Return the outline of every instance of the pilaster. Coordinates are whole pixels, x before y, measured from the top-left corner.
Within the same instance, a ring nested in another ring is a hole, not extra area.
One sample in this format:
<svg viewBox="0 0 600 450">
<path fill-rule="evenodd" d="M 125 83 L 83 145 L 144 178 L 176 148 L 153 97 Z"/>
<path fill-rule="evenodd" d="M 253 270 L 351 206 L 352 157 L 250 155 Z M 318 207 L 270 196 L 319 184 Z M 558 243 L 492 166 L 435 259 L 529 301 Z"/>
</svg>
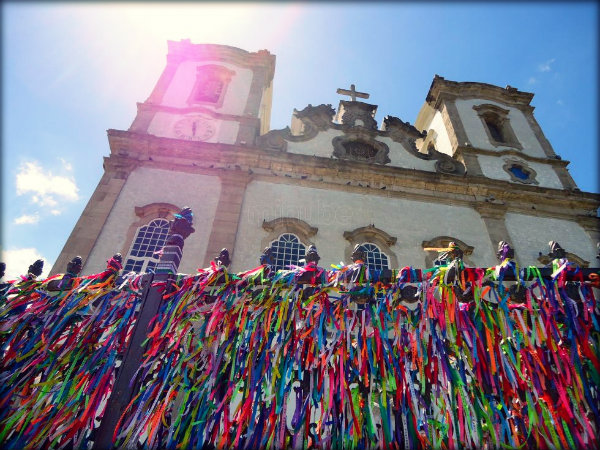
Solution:
<svg viewBox="0 0 600 450">
<path fill-rule="evenodd" d="M 226 172 L 219 175 L 221 182 L 221 188 L 219 200 L 214 218 L 205 256 L 203 267 L 209 267 L 210 263 L 219 253 L 223 248 L 227 248 L 231 255 L 231 259 L 234 261 L 236 236 L 241 213 L 244 196 L 247 185 L 251 178 L 247 173 L 233 172 Z"/>
<path fill-rule="evenodd" d="M 441 112 L 443 121 L 446 126 L 447 130 L 454 152 L 461 146 L 466 146 L 470 145 L 466 131 L 464 127 L 455 103 L 455 97 L 448 94 L 443 94 L 443 102 L 440 110 Z"/>
<path fill-rule="evenodd" d="M 459 146 L 455 153 L 458 159 L 462 161 L 466 168 L 467 174 L 469 176 L 483 176 L 483 173 L 477 155 L 470 152 L 468 147 Z"/>
<path fill-rule="evenodd" d="M 500 241 L 505 241 L 512 244 L 509 233 L 507 229 L 505 219 L 507 208 L 505 204 L 491 203 L 485 203 L 479 203 L 474 206 L 475 210 L 479 213 L 484 223 L 489 236 L 492 247 L 495 252 Z M 518 249 L 515 249 L 515 259 L 519 264 Z"/>
<path fill-rule="evenodd" d="M 114 205 L 117 198 L 126 182 L 128 175 L 134 169 L 130 161 L 119 161 L 118 157 L 105 158 L 105 172 L 65 244 L 50 272 L 50 276 L 55 274 L 64 272 L 67 263 L 75 256 L 81 256 L 83 261 L 83 272 L 85 272 L 86 262 Z"/>
<path fill-rule="evenodd" d="M 576 219 L 577 223 L 587 232 L 594 245 L 600 242 L 600 217 L 593 217 L 577 216 Z"/>
<path fill-rule="evenodd" d="M 545 136 L 533 114 L 533 107 L 529 106 L 522 108 L 523 113 L 542 148 L 548 158 L 556 158 L 557 156 L 552 146 Z M 566 167 L 554 165 L 553 168 L 564 188 L 568 190 L 571 190 L 577 187 L 576 184 L 568 171 Z"/>
</svg>

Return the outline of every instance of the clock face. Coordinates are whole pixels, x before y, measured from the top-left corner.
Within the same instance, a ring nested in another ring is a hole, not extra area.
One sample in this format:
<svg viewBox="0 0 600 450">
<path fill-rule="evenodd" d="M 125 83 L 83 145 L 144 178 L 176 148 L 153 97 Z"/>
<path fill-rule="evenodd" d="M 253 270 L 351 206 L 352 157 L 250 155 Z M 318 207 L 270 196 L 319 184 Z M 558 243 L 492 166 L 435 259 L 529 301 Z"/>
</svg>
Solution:
<svg viewBox="0 0 600 450">
<path fill-rule="evenodd" d="M 178 138 L 182 139 L 198 141 L 204 141 L 211 138 L 215 132 L 215 125 L 211 120 L 204 117 L 197 116 L 193 117 L 186 117 L 176 122 L 174 126 L 174 133 Z"/>
</svg>

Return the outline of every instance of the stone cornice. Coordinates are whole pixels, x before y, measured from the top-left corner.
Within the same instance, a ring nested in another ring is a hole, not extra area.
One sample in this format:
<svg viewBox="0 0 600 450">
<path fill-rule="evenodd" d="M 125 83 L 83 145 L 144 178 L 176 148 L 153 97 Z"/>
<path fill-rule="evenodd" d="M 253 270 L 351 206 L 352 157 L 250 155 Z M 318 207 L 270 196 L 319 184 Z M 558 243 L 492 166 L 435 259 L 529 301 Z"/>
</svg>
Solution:
<svg viewBox="0 0 600 450">
<path fill-rule="evenodd" d="M 570 163 L 570 161 L 554 158 L 547 158 L 528 155 L 522 151 L 512 149 L 494 150 L 482 149 L 482 148 L 466 146 L 458 146 L 454 155 L 456 157 L 462 156 L 463 153 L 468 153 L 473 154 L 499 157 L 504 156 L 514 156 L 527 161 L 542 163 L 544 164 L 548 164 L 559 167 L 567 167 Z"/>
<path fill-rule="evenodd" d="M 379 130 L 372 126 L 356 126 L 353 119 L 345 124 L 333 123 L 332 118 L 335 111 L 330 105 L 323 105 L 315 106 L 309 105 L 301 111 L 294 110 L 294 116 L 304 124 L 303 134 L 293 135 L 289 127 L 279 130 L 272 130 L 256 139 L 256 144 L 262 148 L 287 152 L 287 142 L 299 142 L 308 141 L 316 137 L 319 133 L 330 129 L 340 131 L 344 134 L 333 139 L 332 144 L 333 148 L 332 155 L 339 158 L 345 158 L 346 152 L 337 145 L 341 141 L 361 141 L 379 149 L 388 146 L 377 138 L 387 138 L 401 145 L 404 151 L 417 158 L 424 160 L 436 160 L 435 171 L 462 177 L 466 171 L 464 164 L 457 159 L 435 150 L 424 153 L 419 152 L 416 146 L 416 139 L 426 138 L 426 133 L 422 133 L 409 123 L 392 116 L 388 116 L 384 119 L 383 128 Z M 385 155 L 380 154 L 371 161 L 386 165 L 390 161 L 385 150 Z M 365 105 L 369 107 L 374 105 L 357 102 L 349 102 L 349 103 Z"/>
<path fill-rule="evenodd" d="M 285 217 L 281 217 L 268 221 L 263 220 L 262 227 L 264 229 L 267 231 L 273 231 L 277 229 L 292 229 L 297 228 L 304 234 L 309 238 L 314 236 L 318 232 L 318 228 L 310 225 L 306 222 L 297 218 Z"/>
<path fill-rule="evenodd" d="M 372 195 L 378 195 L 408 198 L 416 200 L 473 207 L 480 203 L 493 202 L 507 205 L 507 211 L 570 219 L 576 216 L 588 216 L 600 206 L 600 194 L 570 191 L 526 185 L 515 185 L 509 182 L 491 179 L 481 176 L 460 176 L 352 161 L 318 157 L 238 145 L 214 144 L 184 141 L 116 130 L 107 130 L 112 154 L 109 160 L 118 160 L 130 167 L 145 166 L 190 172 L 216 175 L 228 171 L 250 174 L 255 179 L 269 180 L 273 182 L 349 191 Z"/>
<path fill-rule="evenodd" d="M 191 114 L 196 113 L 210 116 L 218 120 L 236 121 L 245 124 L 255 125 L 259 122 L 259 118 L 248 117 L 236 115 L 219 113 L 207 108 L 198 105 L 190 107 L 181 108 L 162 105 L 149 102 L 139 103 L 138 101 L 137 106 L 138 115 L 141 112 L 161 112 L 178 115 L 185 114 Z"/>
<path fill-rule="evenodd" d="M 435 108 L 438 108 L 441 101 L 446 95 L 446 98 L 459 97 L 474 96 L 478 98 L 484 98 L 519 107 L 529 106 L 534 94 L 521 91 L 510 86 L 503 88 L 486 83 L 472 82 L 458 82 L 447 80 L 440 76 L 436 75 L 433 80 L 426 98 L 426 102 Z"/>
<path fill-rule="evenodd" d="M 344 238 L 352 243 L 362 238 L 367 237 L 371 237 L 375 236 L 380 238 L 387 246 L 391 247 L 396 244 L 397 238 L 390 235 L 384 231 L 378 228 L 372 224 L 367 226 L 357 228 L 351 231 L 344 231 L 343 236 Z"/>
<path fill-rule="evenodd" d="M 588 231 L 600 232 L 600 217 L 590 216 L 579 216 L 575 219 L 579 224 L 581 226 Z"/>
<path fill-rule="evenodd" d="M 255 68 L 262 67 L 266 69 L 265 74 L 265 84 L 268 85 L 272 80 L 274 75 L 275 63 L 276 57 L 267 50 L 263 50 L 253 53 L 231 46 L 211 44 L 192 44 L 189 39 L 179 41 L 167 41 L 168 47 L 168 53 L 167 57 L 169 62 L 178 62 L 187 60 L 194 61 L 219 61 L 230 62 L 242 67 Z"/>
<path fill-rule="evenodd" d="M 478 202 L 473 205 L 475 209 L 482 217 L 486 217 L 499 219 L 504 217 L 508 209 L 506 205 L 502 202 L 485 200 L 482 202 Z"/>
</svg>

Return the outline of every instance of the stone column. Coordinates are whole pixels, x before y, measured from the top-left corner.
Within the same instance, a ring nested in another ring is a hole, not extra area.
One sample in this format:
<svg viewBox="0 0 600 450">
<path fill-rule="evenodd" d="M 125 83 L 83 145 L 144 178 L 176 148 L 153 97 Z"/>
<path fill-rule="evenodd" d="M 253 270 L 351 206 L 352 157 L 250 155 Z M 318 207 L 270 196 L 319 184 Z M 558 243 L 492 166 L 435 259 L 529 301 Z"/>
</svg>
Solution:
<svg viewBox="0 0 600 450">
<path fill-rule="evenodd" d="M 232 256 L 232 261 L 235 254 L 235 243 L 246 187 L 251 178 L 247 173 L 235 172 L 227 172 L 220 175 L 221 185 L 220 195 L 204 259 L 204 263 L 203 267 L 208 267 L 215 256 L 224 248 L 228 248 Z"/>
<path fill-rule="evenodd" d="M 597 251 L 595 246 L 600 240 L 600 217 L 590 217 L 578 216 L 576 219 L 577 223 L 587 232 L 594 246 L 594 251 Z M 593 268 L 596 264 L 592 262 L 590 264 Z"/>
<path fill-rule="evenodd" d="M 467 172 L 467 176 L 484 176 L 476 154 L 471 153 L 472 148 L 470 147 L 459 146 L 459 147 L 455 154 L 460 161 L 461 159 L 465 167 Z"/>
</svg>

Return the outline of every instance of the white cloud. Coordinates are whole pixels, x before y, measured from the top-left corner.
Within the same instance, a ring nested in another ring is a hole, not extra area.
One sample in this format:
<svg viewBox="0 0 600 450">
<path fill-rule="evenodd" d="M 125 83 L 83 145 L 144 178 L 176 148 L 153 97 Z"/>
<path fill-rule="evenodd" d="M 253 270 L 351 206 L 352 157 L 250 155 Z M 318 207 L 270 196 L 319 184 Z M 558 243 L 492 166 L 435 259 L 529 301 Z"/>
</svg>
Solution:
<svg viewBox="0 0 600 450">
<path fill-rule="evenodd" d="M 39 222 L 39 216 L 37 213 L 32 215 L 25 214 L 15 219 L 14 222 L 16 225 L 27 224 L 34 224 Z"/>
<path fill-rule="evenodd" d="M 528 81 L 528 84 L 535 84 L 537 81 L 538 80 L 534 77 L 530 77 Z"/>
<path fill-rule="evenodd" d="M 6 265 L 5 276 L 3 277 L 3 281 L 14 280 L 20 275 L 26 275 L 30 265 L 38 259 L 44 259 L 44 266 L 42 274 L 38 279 L 46 278 L 52 266 L 35 248 L 16 248 L 18 249 L 2 250 L 2 260 Z"/>
<path fill-rule="evenodd" d="M 539 71 L 544 72 L 548 72 L 552 70 L 550 66 L 551 66 L 551 64 L 555 62 L 555 58 L 553 58 L 543 63 L 538 66 Z"/>
<path fill-rule="evenodd" d="M 73 178 L 59 175 L 54 175 L 49 171 L 44 172 L 37 161 L 26 162 L 20 166 L 16 178 L 17 195 L 32 194 L 31 199 L 32 202 L 41 206 L 48 206 L 52 207 L 58 205 L 60 201 L 75 201 L 79 199 L 78 192 L 79 190 Z M 67 170 L 69 170 L 69 165 L 66 166 Z"/>
<path fill-rule="evenodd" d="M 564 103 L 560 98 L 556 103 L 561 106 L 565 104 Z"/>
<path fill-rule="evenodd" d="M 63 212 L 57 209 L 52 209 L 51 211 L 50 209 L 50 214 L 56 216 L 60 215 Z"/>
</svg>

